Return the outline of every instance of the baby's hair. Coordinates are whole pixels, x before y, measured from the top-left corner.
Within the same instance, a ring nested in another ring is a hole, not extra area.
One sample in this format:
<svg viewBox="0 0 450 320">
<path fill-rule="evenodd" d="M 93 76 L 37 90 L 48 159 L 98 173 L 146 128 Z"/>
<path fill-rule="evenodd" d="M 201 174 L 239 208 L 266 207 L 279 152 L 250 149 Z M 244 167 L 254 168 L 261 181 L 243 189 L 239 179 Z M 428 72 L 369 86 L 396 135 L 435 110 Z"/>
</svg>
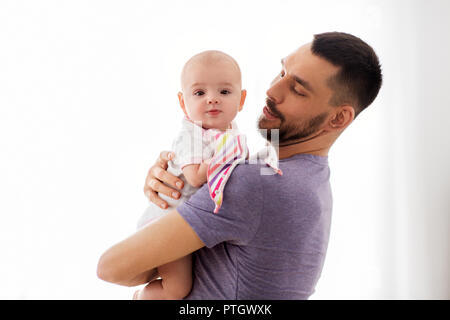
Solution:
<svg viewBox="0 0 450 320">
<path fill-rule="evenodd" d="M 204 63 L 214 63 L 218 61 L 222 61 L 225 59 L 231 62 L 236 68 L 238 72 L 240 80 L 241 78 L 241 71 L 239 66 L 235 59 L 229 55 L 221 51 L 215 50 L 208 50 L 199 53 L 190 58 L 185 64 L 182 70 L 181 76 L 180 81 L 181 79 L 181 85 L 183 88 L 184 78 L 186 73 L 189 67 L 194 64 L 199 62 Z"/>
</svg>

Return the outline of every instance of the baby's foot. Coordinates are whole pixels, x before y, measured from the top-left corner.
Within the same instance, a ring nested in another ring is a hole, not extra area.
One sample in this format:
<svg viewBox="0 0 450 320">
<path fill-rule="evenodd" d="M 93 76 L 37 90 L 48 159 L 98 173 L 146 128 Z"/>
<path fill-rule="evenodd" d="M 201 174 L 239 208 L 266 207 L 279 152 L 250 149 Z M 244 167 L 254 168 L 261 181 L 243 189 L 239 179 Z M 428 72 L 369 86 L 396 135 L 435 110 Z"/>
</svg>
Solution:
<svg viewBox="0 0 450 320">
<path fill-rule="evenodd" d="M 133 295 L 133 300 L 149 300 L 160 299 L 162 298 L 157 295 L 154 294 L 156 293 L 147 286 L 142 289 L 135 291 L 135 293 Z"/>
<path fill-rule="evenodd" d="M 140 300 L 139 297 L 140 291 L 142 290 L 138 290 L 134 292 L 132 300 Z"/>
<path fill-rule="evenodd" d="M 146 285 L 145 287 L 140 290 L 136 291 L 133 296 L 133 300 L 158 300 L 167 299 L 166 294 L 163 289 L 161 284 L 163 280 L 155 280 Z"/>
</svg>

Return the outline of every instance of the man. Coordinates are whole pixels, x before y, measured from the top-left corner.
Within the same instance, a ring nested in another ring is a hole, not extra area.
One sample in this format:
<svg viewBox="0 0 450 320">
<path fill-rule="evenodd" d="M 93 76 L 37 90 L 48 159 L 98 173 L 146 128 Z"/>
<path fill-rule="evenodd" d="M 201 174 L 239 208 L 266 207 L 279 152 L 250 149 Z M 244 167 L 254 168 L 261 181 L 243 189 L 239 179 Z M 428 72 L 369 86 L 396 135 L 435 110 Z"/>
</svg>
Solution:
<svg viewBox="0 0 450 320">
<path fill-rule="evenodd" d="M 237 166 L 227 183 L 223 206 L 218 214 L 213 213 L 214 205 L 209 196 L 207 185 L 202 187 L 190 200 L 171 211 L 164 217 L 109 249 L 99 260 L 98 276 L 107 281 L 130 286 L 146 283 L 155 277 L 155 267 L 194 252 L 194 284 L 188 299 L 307 299 L 313 292 L 323 266 L 330 230 L 332 200 L 329 182 L 328 151 L 339 136 L 362 110 L 372 103 L 381 87 L 382 79 L 379 61 L 373 49 L 360 39 L 349 34 L 333 32 L 315 35 L 314 40 L 282 59 L 282 71 L 273 81 L 267 93 L 266 105 L 258 121 L 258 129 L 279 129 L 279 165 L 284 175 L 260 175 L 261 165 L 245 164 Z M 157 163 L 150 169 L 144 189 L 151 201 L 163 207 L 168 205 L 157 196 L 157 191 L 169 195 L 176 191 L 161 183 L 162 181 L 174 187 L 179 180 L 166 172 L 168 153 L 162 153 Z"/>
</svg>

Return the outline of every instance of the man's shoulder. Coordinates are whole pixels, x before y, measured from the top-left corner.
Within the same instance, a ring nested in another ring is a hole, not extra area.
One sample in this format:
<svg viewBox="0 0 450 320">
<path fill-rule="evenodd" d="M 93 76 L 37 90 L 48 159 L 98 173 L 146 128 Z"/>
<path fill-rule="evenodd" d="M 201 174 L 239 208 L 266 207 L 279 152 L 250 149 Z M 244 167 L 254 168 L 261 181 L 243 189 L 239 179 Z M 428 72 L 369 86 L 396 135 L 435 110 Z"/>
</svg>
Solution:
<svg viewBox="0 0 450 320">
<path fill-rule="evenodd" d="M 217 214 L 213 214 L 216 205 L 210 196 L 210 189 L 206 183 L 188 200 L 180 205 L 177 209 L 184 216 L 188 216 L 192 215 L 203 219 L 200 224 L 210 219 L 219 219 L 219 223 L 226 222 L 236 228 L 239 226 L 246 226 L 248 232 L 251 229 L 250 224 L 257 220 L 262 211 L 261 210 L 263 203 L 263 188 L 260 182 L 259 165 L 247 164 L 243 163 L 236 166 L 232 172 L 224 187 L 222 205 Z"/>
<path fill-rule="evenodd" d="M 260 183 L 261 177 L 261 173 L 268 167 L 260 163 L 254 163 L 247 161 L 245 163 L 241 163 L 236 166 L 233 171 L 231 175 L 230 179 L 228 183 L 232 184 L 237 183 L 242 186 L 242 185 L 247 186 L 245 185 L 251 184 Z"/>
<path fill-rule="evenodd" d="M 263 188 L 261 180 L 260 169 L 264 167 L 260 164 L 251 164 L 247 162 L 236 165 L 225 185 L 224 190 L 224 206 L 227 207 L 231 204 L 238 204 L 242 202 L 252 202 L 261 200 Z M 213 203 L 213 201 L 209 199 L 209 189 L 206 183 L 194 195 L 192 201 L 195 202 L 202 202 Z"/>
</svg>

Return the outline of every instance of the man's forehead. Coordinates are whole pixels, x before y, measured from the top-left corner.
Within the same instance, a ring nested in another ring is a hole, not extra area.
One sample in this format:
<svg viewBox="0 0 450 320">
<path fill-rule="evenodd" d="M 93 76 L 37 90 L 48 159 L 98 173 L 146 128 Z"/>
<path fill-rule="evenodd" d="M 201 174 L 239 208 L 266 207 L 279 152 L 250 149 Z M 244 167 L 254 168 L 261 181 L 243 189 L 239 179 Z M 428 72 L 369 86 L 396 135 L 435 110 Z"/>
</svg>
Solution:
<svg viewBox="0 0 450 320">
<path fill-rule="evenodd" d="M 309 43 L 306 43 L 291 53 L 286 57 L 285 56 L 284 60 L 290 59 L 303 58 L 309 55 L 312 55 L 311 46 L 313 44 Z"/>
<path fill-rule="evenodd" d="M 289 73 L 291 73 L 295 76 L 305 79 L 313 84 L 318 85 L 323 84 L 333 75 L 338 71 L 339 67 L 336 67 L 326 60 L 314 54 L 311 50 L 311 43 L 307 43 L 296 50 L 283 59 L 282 62 Z"/>
</svg>

